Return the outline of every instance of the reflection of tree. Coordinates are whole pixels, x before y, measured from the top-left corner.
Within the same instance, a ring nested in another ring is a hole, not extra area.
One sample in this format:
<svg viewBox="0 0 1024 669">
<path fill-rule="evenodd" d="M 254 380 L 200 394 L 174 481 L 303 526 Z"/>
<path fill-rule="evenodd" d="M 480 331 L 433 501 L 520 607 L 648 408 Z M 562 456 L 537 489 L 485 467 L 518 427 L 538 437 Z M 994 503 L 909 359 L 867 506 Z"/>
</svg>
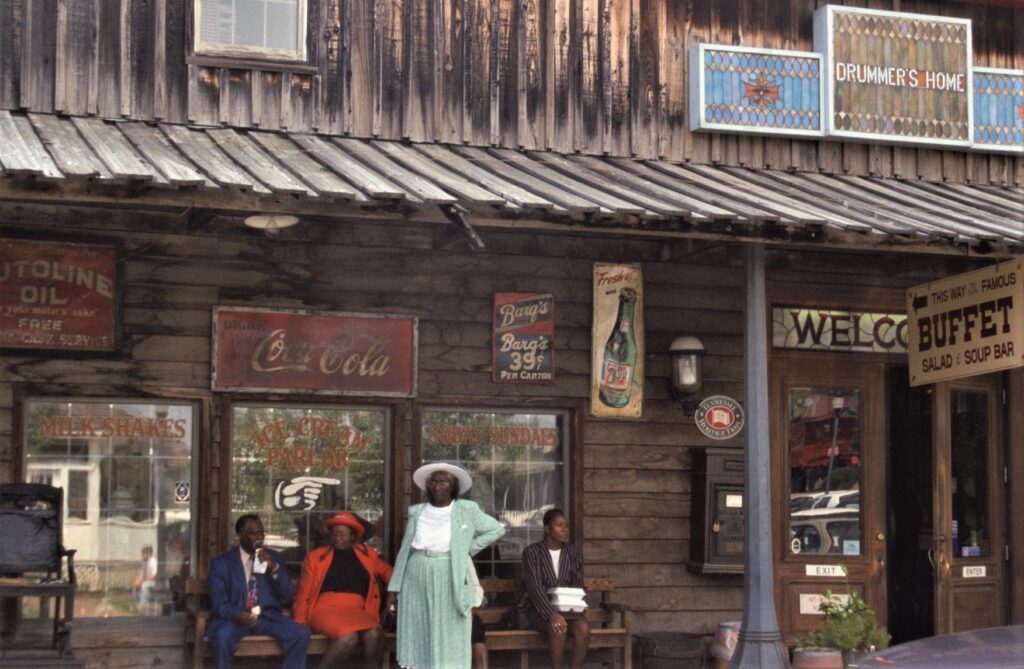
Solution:
<svg viewBox="0 0 1024 669">
<path fill-rule="evenodd" d="M 859 480 L 861 429 L 859 411 L 859 391 L 853 390 L 794 387 L 789 391 L 789 460 L 791 493 L 809 492 L 856 487 Z"/>
</svg>

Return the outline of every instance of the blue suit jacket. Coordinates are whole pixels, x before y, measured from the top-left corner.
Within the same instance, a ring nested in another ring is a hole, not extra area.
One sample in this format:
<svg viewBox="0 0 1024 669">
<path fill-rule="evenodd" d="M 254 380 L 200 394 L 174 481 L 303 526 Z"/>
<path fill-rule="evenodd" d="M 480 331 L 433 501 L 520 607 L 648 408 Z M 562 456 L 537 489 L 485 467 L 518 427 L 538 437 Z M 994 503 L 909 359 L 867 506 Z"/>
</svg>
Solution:
<svg viewBox="0 0 1024 669">
<path fill-rule="evenodd" d="M 234 616 L 246 609 L 245 602 L 248 589 L 240 554 L 240 549 L 236 546 L 214 559 L 210 566 L 207 579 L 208 592 L 212 616 L 208 628 L 208 636 L 212 636 L 218 626 L 233 620 Z M 272 621 L 285 618 L 280 611 L 292 602 L 294 595 L 294 589 L 285 565 L 284 558 L 279 552 L 267 549 L 280 568 L 275 578 L 269 572 L 256 575 L 261 617 Z"/>
</svg>

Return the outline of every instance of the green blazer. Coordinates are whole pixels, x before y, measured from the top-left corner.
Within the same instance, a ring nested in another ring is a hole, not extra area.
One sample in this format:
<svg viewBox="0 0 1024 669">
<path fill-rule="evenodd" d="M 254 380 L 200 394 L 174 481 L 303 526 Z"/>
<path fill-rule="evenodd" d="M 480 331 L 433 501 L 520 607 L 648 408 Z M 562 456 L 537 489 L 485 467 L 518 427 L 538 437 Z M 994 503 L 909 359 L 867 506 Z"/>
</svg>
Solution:
<svg viewBox="0 0 1024 669">
<path fill-rule="evenodd" d="M 477 503 L 469 500 L 458 499 L 453 502 L 451 538 L 450 550 L 454 601 L 460 604 L 460 615 L 469 615 L 474 599 L 474 586 L 467 578 L 467 558 L 498 540 L 505 532 L 505 527 L 498 521 L 484 512 Z M 415 536 L 417 522 L 425 504 L 409 506 L 407 524 L 388 590 L 400 593 L 408 559 L 412 551 L 411 544 Z"/>
</svg>

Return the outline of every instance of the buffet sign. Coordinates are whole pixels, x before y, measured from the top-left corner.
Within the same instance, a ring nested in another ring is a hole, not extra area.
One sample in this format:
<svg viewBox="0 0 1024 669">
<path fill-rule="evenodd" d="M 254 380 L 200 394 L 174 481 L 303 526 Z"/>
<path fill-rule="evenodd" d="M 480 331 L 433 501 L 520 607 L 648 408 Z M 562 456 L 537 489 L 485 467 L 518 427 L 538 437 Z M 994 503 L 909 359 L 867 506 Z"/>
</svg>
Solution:
<svg viewBox="0 0 1024 669">
<path fill-rule="evenodd" d="M 213 317 L 214 342 L 212 388 L 221 391 L 239 390 L 281 392 L 313 392 L 344 395 L 411 397 L 415 395 L 416 381 L 417 319 L 411 317 L 345 313 L 215 307 Z"/>
<path fill-rule="evenodd" d="M 502 383 L 552 383 L 554 378 L 554 297 L 550 294 L 505 293 L 494 293 L 492 353 L 492 381 Z"/>
<path fill-rule="evenodd" d="M 0 349 L 43 350 L 80 354 L 86 352 L 113 354 L 119 349 L 120 340 L 118 246 L 111 244 L 25 239 L 0 239 Z"/>
<path fill-rule="evenodd" d="M 909 317 L 909 360 L 910 382 L 913 386 L 1004 370 L 1024 365 L 1024 260 L 1019 258 L 982 269 L 917 286 L 907 290 L 907 302 Z"/>
</svg>

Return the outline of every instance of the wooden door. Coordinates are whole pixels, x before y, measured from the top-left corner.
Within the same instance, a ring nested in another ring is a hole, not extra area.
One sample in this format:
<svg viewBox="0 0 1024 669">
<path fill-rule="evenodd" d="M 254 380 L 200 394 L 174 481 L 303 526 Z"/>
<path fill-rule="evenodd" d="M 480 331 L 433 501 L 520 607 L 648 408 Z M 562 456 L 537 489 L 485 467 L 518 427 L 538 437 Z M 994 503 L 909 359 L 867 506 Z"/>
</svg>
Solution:
<svg viewBox="0 0 1024 669">
<path fill-rule="evenodd" d="M 935 460 L 934 511 L 937 531 L 930 556 L 935 566 L 936 634 L 947 633 L 1006 624 L 1006 538 L 1005 485 L 1002 430 L 1003 397 L 999 373 L 936 385 L 934 411 Z"/>
<path fill-rule="evenodd" d="M 876 610 L 883 624 L 886 612 L 885 543 L 885 364 L 862 356 L 801 354 L 779 355 L 773 360 L 772 410 L 774 547 L 776 599 L 781 630 L 788 644 L 822 624 L 818 605 L 827 589 L 840 596 L 856 591 Z"/>
</svg>

